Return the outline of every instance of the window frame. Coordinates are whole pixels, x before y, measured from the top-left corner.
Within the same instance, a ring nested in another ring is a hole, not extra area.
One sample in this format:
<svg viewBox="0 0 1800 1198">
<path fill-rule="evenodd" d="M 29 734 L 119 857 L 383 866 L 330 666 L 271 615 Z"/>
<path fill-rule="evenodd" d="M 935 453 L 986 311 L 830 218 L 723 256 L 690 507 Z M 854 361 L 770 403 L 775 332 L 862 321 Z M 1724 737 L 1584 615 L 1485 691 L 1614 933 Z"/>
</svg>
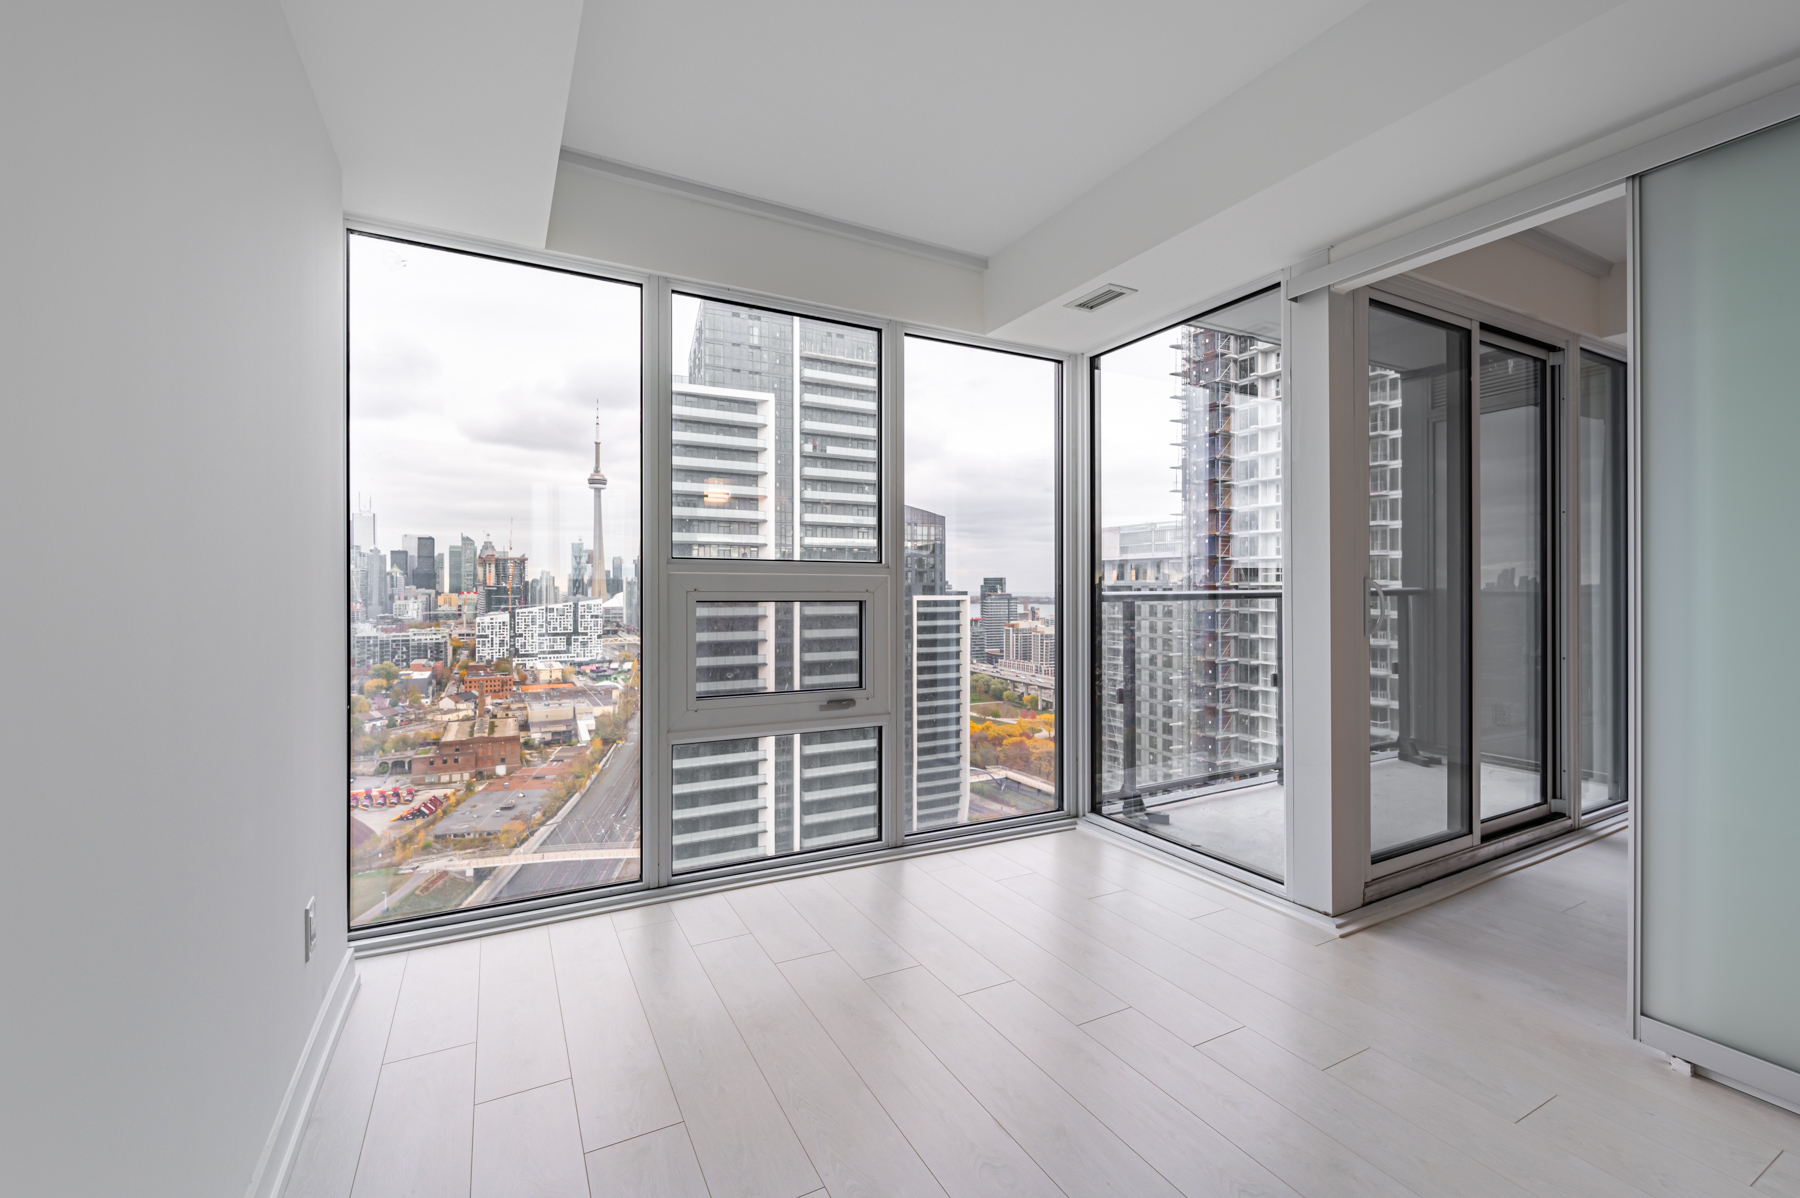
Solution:
<svg viewBox="0 0 1800 1198">
<path fill-rule="evenodd" d="M 1090 684 L 1082 688 L 1086 706 L 1082 805 L 1077 809 L 1081 819 L 1096 822 L 1111 835 L 1123 837 L 1259 891 L 1285 897 L 1294 893 L 1295 819 L 1294 787 L 1284 786 L 1283 878 L 1279 880 L 1175 840 L 1144 831 L 1100 813 L 1100 744 L 1103 707 L 1099 701 L 1102 630 L 1099 603 L 1102 530 L 1100 484 L 1100 360 L 1110 352 L 1204 319 L 1274 290 L 1281 302 L 1280 359 L 1282 438 L 1279 458 L 1284 482 L 1278 513 L 1282 533 L 1282 584 L 1257 590 L 1279 591 L 1282 608 L 1278 658 L 1283 679 L 1278 714 L 1283 740 L 1284 775 L 1293 716 L 1293 689 L 1286 684 L 1292 647 L 1292 493 L 1293 435 L 1292 323 L 1286 271 L 1277 271 L 1217 293 L 1173 317 L 1165 317 L 1108 340 L 1084 354 L 1081 405 L 1084 428 L 1084 525 L 1080 533 L 1085 558 L 1082 583 L 1084 634 Z"/>
<path fill-rule="evenodd" d="M 1580 725 L 1579 661 L 1574 646 L 1579 627 L 1579 364 L 1582 353 L 1592 353 L 1625 364 L 1628 390 L 1636 373 L 1619 347 L 1445 288 L 1417 276 L 1394 276 L 1351 293 L 1356 329 L 1353 370 L 1359 382 L 1367 377 L 1367 304 L 1376 302 L 1470 330 L 1471 411 L 1480 412 L 1480 346 L 1490 344 L 1561 362 L 1550 362 L 1542 467 L 1546 566 L 1554 575 L 1546 608 L 1544 754 L 1550 785 L 1547 802 L 1484 820 L 1480 816 L 1479 744 L 1474 717 L 1478 683 L 1471 672 L 1468 688 L 1472 777 L 1470 830 L 1460 836 L 1368 863 L 1366 903 L 1535 843 L 1611 819 L 1630 809 L 1630 797 L 1583 813 L 1579 801 Z M 1469 513 L 1471 610 L 1479 587 L 1478 505 L 1471 499 Z M 1367 426 L 1367 385 L 1356 387 L 1357 418 Z M 1623 463 L 1628 492 L 1636 493 L 1635 463 Z M 1470 653 L 1476 652 L 1476 613 L 1469 614 Z M 1471 457 L 1479 454 L 1479 428 L 1470 437 Z M 1470 481 L 1478 496 L 1478 473 Z"/>
<path fill-rule="evenodd" d="M 391 951 L 708 891 L 752 877 L 776 880 L 840 867 L 849 859 L 887 859 L 1072 825 L 1086 795 L 1085 748 L 1059 734 L 1056 771 L 1060 804 L 1048 812 L 902 834 L 900 573 L 904 568 L 904 338 L 914 336 L 1051 361 L 1058 365 L 1055 441 L 1056 600 L 1059 626 L 1081 631 L 1089 614 L 1077 572 L 1085 567 L 1086 495 L 1065 495 L 1065 483 L 1085 481 L 1086 442 L 1082 409 L 1086 356 L 591 260 L 370 219 L 346 218 L 344 235 L 363 234 L 633 285 L 640 289 L 640 602 L 643 613 L 640 666 L 640 872 L 635 881 L 487 904 L 347 929 L 359 953 Z M 874 562 L 674 558 L 672 532 L 673 300 L 675 293 L 876 330 L 880 339 L 879 559 Z M 750 860 L 676 874 L 672 865 L 672 746 L 700 741 L 876 726 L 881 743 L 879 836 L 873 841 Z M 865 603 L 863 687 L 694 699 L 692 622 L 694 598 L 855 600 Z M 1086 697 L 1066 685 L 1086 666 L 1085 632 L 1057 637 L 1059 715 L 1068 727 L 1085 727 Z M 346 290 L 344 514 L 349 512 L 348 294 Z M 820 712 L 819 704 L 846 697 L 857 701 L 848 711 Z M 343 611 L 346 671 L 351 666 L 348 607 Z"/>
<path fill-rule="evenodd" d="M 348 549 L 348 514 L 351 510 L 351 402 L 350 385 L 351 321 L 349 277 L 351 236 L 361 235 L 498 261 L 555 270 L 639 288 L 640 358 L 639 445 L 641 470 L 649 468 L 652 444 L 643 362 L 654 340 L 654 277 L 648 274 L 552 251 L 535 250 L 365 218 L 346 218 L 344 225 L 344 354 L 342 526 Z M 468 924 L 486 928 L 496 922 L 529 922 L 548 909 L 556 909 L 600 895 L 631 896 L 652 888 L 645 853 L 640 850 L 638 879 L 594 888 L 555 892 L 358 926 L 347 923 L 347 937 L 353 946 L 370 943 L 404 945 L 461 934 Z M 640 655 L 640 738 L 644 735 L 654 659 L 646 664 Z M 347 604 L 343 611 L 345 678 L 353 672 L 350 611 Z M 648 513 L 640 506 L 639 553 L 648 542 Z M 351 875 L 348 845 L 343 859 L 347 914 Z M 640 828 L 646 815 L 644 769 L 640 764 Z M 648 587 L 639 602 L 648 608 Z"/>
<path fill-rule="evenodd" d="M 1085 592 L 1077 580 L 1085 576 L 1077 550 L 1087 518 L 1086 495 L 1069 495 L 1067 481 L 1085 477 L 1082 459 L 1073 455 L 1086 453 L 1087 437 L 1070 433 L 1076 426 L 1085 434 L 1085 422 L 1070 417 L 1083 406 L 1084 396 L 1077 393 L 1078 376 L 1086 375 L 1086 355 L 1064 353 L 910 323 L 898 323 L 896 329 L 894 373 L 900 421 L 893 447 L 893 470 L 900 493 L 891 524 L 884 520 L 884 533 L 891 537 L 897 581 L 891 666 L 896 690 L 896 733 L 905 717 L 898 689 L 905 685 L 903 618 L 899 605 L 904 602 L 905 418 L 903 399 L 906 338 L 910 337 L 1052 362 L 1057 368 L 1057 401 L 1054 412 L 1053 451 L 1054 602 L 1057 621 L 1056 671 L 1057 717 L 1056 756 L 1057 806 L 1048 811 L 905 833 L 901 817 L 906 795 L 897 791 L 894 815 L 894 845 L 925 844 L 987 830 L 1006 830 L 1077 817 L 1084 807 L 1086 771 L 1078 765 L 1087 749 L 1062 735 L 1065 727 L 1086 728 L 1085 704 L 1075 707 L 1075 689 L 1067 685 L 1068 679 L 1086 676 L 1086 624 L 1092 613 L 1084 597 L 1073 612 L 1064 605 Z M 894 741 L 896 755 L 903 740 Z"/>
<path fill-rule="evenodd" d="M 665 666 L 654 701 L 657 719 L 644 725 L 644 854 L 656 888 L 762 872 L 789 862 L 828 862 L 890 846 L 897 814 L 896 699 L 891 663 L 895 636 L 892 599 L 897 562 L 892 517 L 899 508 L 894 460 L 899 401 L 894 378 L 895 321 L 667 276 L 653 276 L 658 348 L 646 364 L 646 393 L 654 398 L 646 411 L 647 447 L 654 442 L 657 469 L 645 475 L 645 586 L 661 615 L 654 637 Z M 812 561 L 801 559 L 675 557 L 673 538 L 674 303 L 676 295 L 742 305 L 781 315 L 850 325 L 876 332 L 878 344 L 877 558 L 873 561 Z M 864 727 L 880 728 L 879 827 L 874 841 L 744 860 L 677 874 L 674 859 L 673 745 Z M 829 692 L 782 692 L 698 700 L 693 693 L 695 601 L 779 599 L 865 602 L 863 687 Z"/>
<path fill-rule="evenodd" d="M 1571 664 L 1569 736 L 1572 786 L 1569 801 L 1578 826 L 1615 815 L 1634 800 L 1638 777 L 1633 751 L 1637 743 L 1632 706 L 1639 666 L 1632 652 L 1634 593 L 1639 565 L 1634 526 L 1637 486 L 1635 385 L 1637 374 L 1625 349 L 1584 335 L 1576 339 L 1576 355 L 1568 386 L 1568 418 L 1562 435 L 1567 439 L 1569 464 L 1565 478 L 1569 549 L 1565 567 L 1570 574 L 1567 657 Z M 1618 753 L 1623 770 L 1619 796 L 1591 808 L 1584 808 L 1580 789 L 1582 742 L 1580 619 L 1581 613 L 1580 580 L 1583 524 L 1581 506 L 1585 494 L 1580 469 L 1581 447 L 1581 368 L 1586 357 L 1603 358 L 1624 372 L 1624 384 L 1616 417 L 1619 423 L 1616 467 L 1622 476 L 1619 482 L 1618 570 L 1617 653 L 1614 673 L 1620 681 L 1616 732 L 1625 742 Z"/>
</svg>

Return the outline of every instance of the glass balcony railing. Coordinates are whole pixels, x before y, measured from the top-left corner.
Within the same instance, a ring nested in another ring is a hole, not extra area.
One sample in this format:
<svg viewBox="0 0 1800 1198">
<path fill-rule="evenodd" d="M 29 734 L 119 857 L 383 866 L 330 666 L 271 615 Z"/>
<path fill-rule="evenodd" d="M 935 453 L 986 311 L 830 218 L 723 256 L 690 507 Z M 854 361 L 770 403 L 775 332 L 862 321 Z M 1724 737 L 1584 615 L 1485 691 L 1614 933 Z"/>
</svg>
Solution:
<svg viewBox="0 0 1800 1198">
<path fill-rule="evenodd" d="M 1100 593 L 1099 813 L 1277 880 L 1283 875 L 1285 846 L 1281 674 L 1282 598 L 1273 590 L 1166 590 L 1107 589 Z"/>
</svg>

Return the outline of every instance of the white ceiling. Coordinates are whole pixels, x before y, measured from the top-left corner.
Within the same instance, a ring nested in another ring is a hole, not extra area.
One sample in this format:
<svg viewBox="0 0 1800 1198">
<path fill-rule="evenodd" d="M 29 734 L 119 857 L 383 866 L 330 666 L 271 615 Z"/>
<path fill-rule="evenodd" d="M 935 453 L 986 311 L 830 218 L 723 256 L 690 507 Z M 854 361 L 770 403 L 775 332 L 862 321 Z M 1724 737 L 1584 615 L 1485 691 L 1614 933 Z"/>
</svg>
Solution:
<svg viewBox="0 0 1800 1198">
<path fill-rule="evenodd" d="M 346 212 L 534 247 L 543 246 L 554 191 L 561 127 L 584 0 L 311 0 L 282 0 L 282 7 L 339 158 Z"/>
<path fill-rule="evenodd" d="M 1104 5 L 1085 0 L 916 0 L 908 5 L 706 0 L 647 3 L 587 0 L 562 140 L 585 153 L 978 255 L 994 254 L 1110 174 L 1362 6 L 1365 0 L 1117 0 Z"/>
<path fill-rule="evenodd" d="M 1540 226 L 1542 230 L 1616 264 L 1624 263 L 1627 255 L 1627 222 L 1626 201 L 1621 198 L 1591 207 Z"/>
<path fill-rule="evenodd" d="M 1800 82 L 1800 5 L 1793 0 L 1510 0 L 1503 5 L 1417 0 L 1038 0 L 917 0 L 906 6 L 787 0 L 507 0 L 281 0 L 342 162 L 348 211 L 534 247 L 555 227 L 560 248 L 629 265 L 1069 349 L 1093 348 L 1327 249 L 1333 259 Z M 633 168 L 989 259 L 985 271 L 904 254 L 739 213 L 720 225 L 721 199 L 672 198 L 658 185 L 585 186 L 557 167 L 559 146 Z M 1617 262 L 1619 231 L 1598 212 L 1550 231 Z M 1138 290 L 1096 314 L 1067 310 L 1063 301 L 1113 281 Z M 837 298 L 846 275 L 868 282 L 862 299 Z"/>
</svg>

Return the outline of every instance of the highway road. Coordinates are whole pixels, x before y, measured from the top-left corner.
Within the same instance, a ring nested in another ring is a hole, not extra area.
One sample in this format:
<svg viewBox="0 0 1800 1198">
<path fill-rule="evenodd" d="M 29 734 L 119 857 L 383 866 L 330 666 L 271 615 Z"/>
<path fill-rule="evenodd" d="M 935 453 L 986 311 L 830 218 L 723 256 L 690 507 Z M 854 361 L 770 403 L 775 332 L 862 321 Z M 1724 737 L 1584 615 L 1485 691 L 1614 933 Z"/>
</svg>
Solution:
<svg viewBox="0 0 1800 1198">
<path fill-rule="evenodd" d="M 555 829 L 535 848 L 540 851 L 620 845 L 639 840 L 640 811 L 640 723 L 634 715 L 625 740 L 618 745 L 604 771 L 562 817 Z M 530 864 L 520 866 L 495 898 L 506 900 L 571 889 L 592 887 L 635 877 L 639 865 L 637 857 Z"/>
</svg>

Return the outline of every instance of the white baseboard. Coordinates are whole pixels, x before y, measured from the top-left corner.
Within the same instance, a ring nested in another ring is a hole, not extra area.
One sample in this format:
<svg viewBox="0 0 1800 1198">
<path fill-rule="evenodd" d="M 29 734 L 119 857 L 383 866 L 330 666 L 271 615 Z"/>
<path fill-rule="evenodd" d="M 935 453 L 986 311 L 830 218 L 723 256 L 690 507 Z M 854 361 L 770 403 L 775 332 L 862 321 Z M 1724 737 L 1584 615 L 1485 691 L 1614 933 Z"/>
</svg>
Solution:
<svg viewBox="0 0 1800 1198">
<path fill-rule="evenodd" d="M 306 1121 L 360 981 L 353 952 L 347 948 L 322 1004 L 276 1116 L 275 1121 L 245 1192 L 246 1198 L 279 1198 L 294 1160 Z"/>
</svg>

